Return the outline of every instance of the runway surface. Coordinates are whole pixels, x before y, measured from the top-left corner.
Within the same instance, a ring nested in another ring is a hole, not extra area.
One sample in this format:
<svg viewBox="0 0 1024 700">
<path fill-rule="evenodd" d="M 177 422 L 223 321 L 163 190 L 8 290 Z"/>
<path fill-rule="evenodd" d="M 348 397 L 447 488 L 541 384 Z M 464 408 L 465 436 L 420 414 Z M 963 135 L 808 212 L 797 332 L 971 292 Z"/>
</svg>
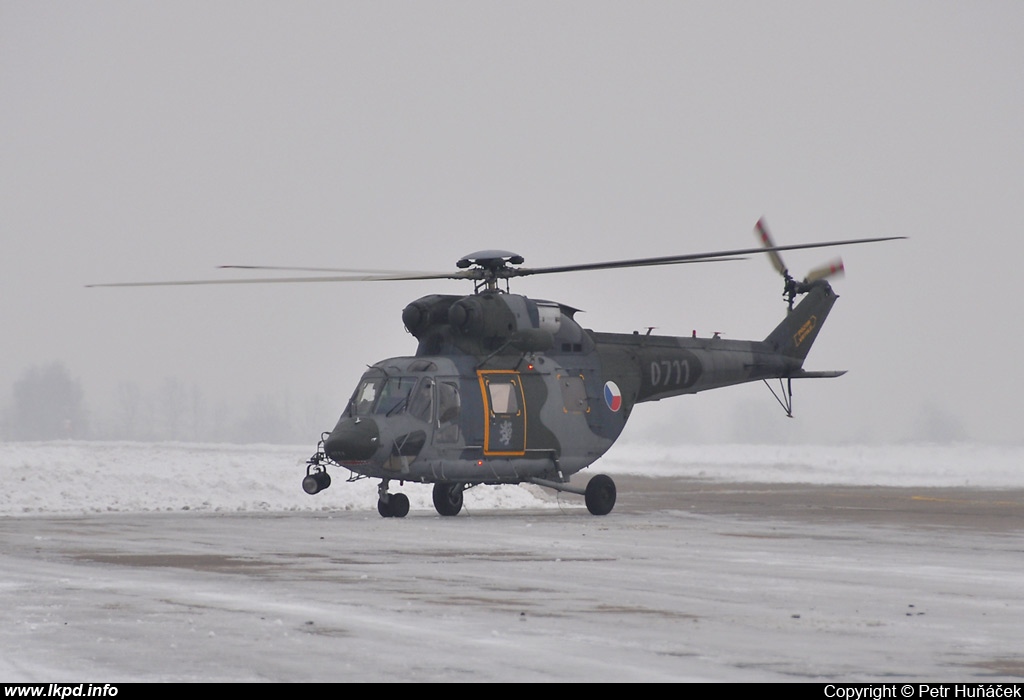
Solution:
<svg viewBox="0 0 1024 700">
<path fill-rule="evenodd" d="M 852 487 L 706 482 L 683 479 L 616 476 L 620 499 L 610 516 L 591 517 L 573 496 L 557 509 L 468 511 L 453 519 L 416 509 L 406 519 L 381 519 L 372 511 L 224 514 L 192 512 L 1 518 L 0 681 L 174 681 L 1020 681 L 1024 674 L 1024 490 Z"/>
</svg>

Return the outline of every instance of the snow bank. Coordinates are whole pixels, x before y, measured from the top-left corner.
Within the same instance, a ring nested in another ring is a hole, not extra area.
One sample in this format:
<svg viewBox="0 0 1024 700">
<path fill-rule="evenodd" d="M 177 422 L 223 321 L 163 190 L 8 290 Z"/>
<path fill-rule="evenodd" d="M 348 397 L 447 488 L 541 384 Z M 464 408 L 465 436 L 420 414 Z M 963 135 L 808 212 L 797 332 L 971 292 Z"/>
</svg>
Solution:
<svg viewBox="0 0 1024 700">
<path fill-rule="evenodd" d="M 322 494 L 310 497 L 299 486 L 311 448 L 304 446 L 102 442 L 72 442 L 0 443 L 0 515 L 65 514 L 194 510 L 199 511 L 296 511 L 373 510 L 376 503 L 376 480 L 345 484 L 346 472 L 333 471 L 334 485 Z M 1024 448 L 979 445 L 839 446 L 715 445 L 665 447 L 619 443 L 592 470 L 598 472 L 690 477 L 722 481 L 735 480 L 904 486 L 1024 487 Z M 501 508 L 554 507 L 552 500 L 533 487 L 480 487 L 466 492 L 466 508 Z M 409 496 L 413 508 L 432 509 L 429 486 L 406 484 L 401 490 Z"/>
</svg>

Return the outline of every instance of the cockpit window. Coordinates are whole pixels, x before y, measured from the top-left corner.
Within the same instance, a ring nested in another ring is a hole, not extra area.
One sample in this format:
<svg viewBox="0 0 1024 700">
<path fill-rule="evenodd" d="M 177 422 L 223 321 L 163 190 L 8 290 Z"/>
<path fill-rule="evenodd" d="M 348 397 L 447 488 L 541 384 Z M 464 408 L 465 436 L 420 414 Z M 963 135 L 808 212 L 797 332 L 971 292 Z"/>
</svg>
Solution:
<svg viewBox="0 0 1024 700">
<path fill-rule="evenodd" d="M 416 378 L 410 377 L 375 377 L 364 379 L 360 384 L 353 398 L 349 414 L 354 416 L 374 414 L 383 415 L 397 413 L 406 409 L 410 393 L 416 384 Z"/>
<path fill-rule="evenodd" d="M 437 384 L 437 430 L 435 434 L 435 442 L 442 444 L 447 443 L 457 443 L 459 436 L 460 394 L 457 380 L 449 379 L 441 381 Z"/>
<path fill-rule="evenodd" d="M 410 397 L 408 405 L 408 412 L 411 416 L 428 423 L 431 419 L 433 401 L 433 380 L 429 378 L 423 378 L 418 385 Z"/>
<path fill-rule="evenodd" d="M 449 423 L 458 421 L 460 410 L 460 398 L 458 385 L 456 381 L 443 381 L 438 386 L 438 397 L 439 409 L 438 424 L 443 425 Z"/>
<path fill-rule="evenodd" d="M 353 397 L 350 408 L 350 415 L 354 416 L 367 415 L 372 413 L 381 387 L 384 381 L 383 376 L 370 379 L 364 379 L 358 387 Z"/>
<path fill-rule="evenodd" d="M 416 379 L 409 377 L 391 377 L 386 380 L 382 389 L 380 397 L 374 411 L 377 414 L 389 415 L 400 412 L 407 407 L 409 395 L 416 383 Z"/>
</svg>

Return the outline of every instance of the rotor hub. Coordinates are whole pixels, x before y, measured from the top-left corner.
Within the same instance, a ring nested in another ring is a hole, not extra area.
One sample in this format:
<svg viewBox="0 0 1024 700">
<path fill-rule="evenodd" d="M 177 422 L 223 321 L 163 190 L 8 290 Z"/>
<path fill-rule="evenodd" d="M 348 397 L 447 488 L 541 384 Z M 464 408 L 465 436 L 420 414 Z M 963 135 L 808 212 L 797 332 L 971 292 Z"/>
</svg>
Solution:
<svg viewBox="0 0 1024 700">
<path fill-rule="evenodd" d="M 478 284 L 477 290 L 481 285 L 490 290 L 497 290 L 497 279 L 507 279 L 515 275 L 512 265 L 522 265 L 524 261 L 523 256 L 509 251 L 501 250 L 484 250 L 469 254 L 459 259 L 455 265 L 460 269 L 467 270 L 474 267 L 479 273 L 479 277 L 475 277 L 483 284 Z"/>
</svg>

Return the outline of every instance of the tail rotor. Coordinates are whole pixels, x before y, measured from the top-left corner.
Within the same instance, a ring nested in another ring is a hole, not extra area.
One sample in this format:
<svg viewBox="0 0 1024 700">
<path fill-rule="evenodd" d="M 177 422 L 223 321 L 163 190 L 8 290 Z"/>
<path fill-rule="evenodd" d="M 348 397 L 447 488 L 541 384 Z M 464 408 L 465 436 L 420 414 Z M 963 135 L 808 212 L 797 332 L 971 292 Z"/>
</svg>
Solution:
<svg viewBox="0 0 1024 700">
<path fill-rule="evenodd" d="M 792 311 L 796 297 L 809 291 L 815 282 L 829 278 L 842 276 L 845 272 L 844 264 L 841 258 L 837 258 L 810 271 L 801 283 L 795 280 L 784 263 L 763 218 L 757 222 L 755 229 L 755 235 L 764 247 L 772 265 L 785 280 L 783 296 L 786 300 L 790 311 Z"/>
<path fill-rule="evenodd" d="M 818 280 L 830 278 L 837 278 L 841 277 L 845 274 L 845 270 L 843 262 L 841 258 L 837 258 L 832 261 L 811 270 L 807 275 L 804 282 L 809 283 Z"/>
</svg>

